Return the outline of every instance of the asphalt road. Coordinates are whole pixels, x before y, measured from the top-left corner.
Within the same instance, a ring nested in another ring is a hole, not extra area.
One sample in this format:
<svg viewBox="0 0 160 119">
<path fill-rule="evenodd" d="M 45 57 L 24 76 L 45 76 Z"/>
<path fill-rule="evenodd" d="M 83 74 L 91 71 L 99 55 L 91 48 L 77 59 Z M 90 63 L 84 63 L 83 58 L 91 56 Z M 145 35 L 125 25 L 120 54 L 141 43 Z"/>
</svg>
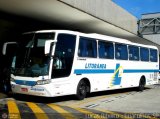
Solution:
<svg viewBox="0 0 160 119">
<path fill-rule="evenodd" d="M 111 118 L 131 118 L 129 119 L 138 118 L 160 118 L 160 84 L 149 86 L 142 92 L 137 92 L 135 88 L 130 89 L 126 89 L 110 91 L 107 91 L 95 93 L 90 94 L 85 100 L 80 101 L 74 100 L 74 96 L 67 96 L 52 98 L 46 98 L 30 96 L 22 95 L 12 95 L 12 94 L 8 96 L 2 93 L 0 93 L 0 119 L 8 119 L 6 118 L 15 119 L 55 119 L 89 119 L 106 118 L 110 119 Z"/>
</svg>

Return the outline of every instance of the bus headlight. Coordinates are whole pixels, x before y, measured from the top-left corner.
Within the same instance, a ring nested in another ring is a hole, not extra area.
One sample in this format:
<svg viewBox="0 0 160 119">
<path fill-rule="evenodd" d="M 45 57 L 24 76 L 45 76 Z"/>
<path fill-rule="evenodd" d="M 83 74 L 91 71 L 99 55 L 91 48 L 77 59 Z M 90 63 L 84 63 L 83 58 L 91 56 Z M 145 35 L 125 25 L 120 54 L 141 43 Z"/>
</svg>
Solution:
<svg viewBox="0 0 160 119">
<path fill-rule="evenodd" d="M 37 85 L 42 85 L 51 83 L 51 80 L 49 79 L 45 80 L 39 80 L 37 81 Z"/>
</svg>

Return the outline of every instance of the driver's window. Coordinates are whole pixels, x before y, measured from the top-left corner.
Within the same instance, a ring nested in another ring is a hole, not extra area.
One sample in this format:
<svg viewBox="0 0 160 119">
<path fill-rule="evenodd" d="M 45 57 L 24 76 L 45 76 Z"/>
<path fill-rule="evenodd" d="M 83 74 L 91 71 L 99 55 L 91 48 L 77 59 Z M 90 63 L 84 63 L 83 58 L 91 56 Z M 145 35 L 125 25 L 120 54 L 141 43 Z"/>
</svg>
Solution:
<svg viewBox="0 0 160 119">
<path fill-rule="evenodd" d="M 56 69 L 62 69 L 62 59 L 60 57 L 56 56 L 55 55 L 53 62 L 53 68 Z"/>
<path fill-rule="evenodd" d="M 53 61 L 52 76 L 54 78 L 58 77 L 62 77 L 69 76 L 69 74 L 70 74 L 73 62 L 74 55 L 75 49 L 76 37 L 75 35 L 67 34 L 59 34 L 58 36 L 56 45 L 55 50 Z"/>
</svg>

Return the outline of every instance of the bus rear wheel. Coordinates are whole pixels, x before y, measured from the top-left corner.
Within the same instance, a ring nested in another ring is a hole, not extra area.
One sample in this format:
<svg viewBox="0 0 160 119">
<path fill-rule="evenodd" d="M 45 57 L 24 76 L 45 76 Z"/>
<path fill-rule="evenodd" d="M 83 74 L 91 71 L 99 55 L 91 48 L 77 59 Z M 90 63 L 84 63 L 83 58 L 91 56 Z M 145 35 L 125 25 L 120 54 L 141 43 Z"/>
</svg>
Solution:
<svg viewBox="0 0 160 119">
<path fill-rule="evenodd" d="M 141 77 L 138 88 L 138 91 L 143 91 L 145 87 L 145 78 L 143 77 Z"/>
<path fill-rule="evenodd" d="M 79 100 L 82 100 L 86 97 L 87 93 L 87 85 L 84 80 L 81 80 L 78 85 L 77 90 L 76 98 Z"/>
</svg>

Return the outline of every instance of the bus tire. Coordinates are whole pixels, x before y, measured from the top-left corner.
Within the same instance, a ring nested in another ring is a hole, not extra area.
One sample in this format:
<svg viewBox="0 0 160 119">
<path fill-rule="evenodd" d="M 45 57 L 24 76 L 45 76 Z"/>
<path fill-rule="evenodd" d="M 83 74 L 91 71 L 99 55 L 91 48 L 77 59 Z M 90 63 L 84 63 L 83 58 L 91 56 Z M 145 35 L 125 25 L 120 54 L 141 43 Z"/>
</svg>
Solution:
<svg viewBox="0 0 160 119">
<path fill-rule="evenodd" d="M 6 94 L 8 94 L 11 90 L 11 86 L 9 81 L 7 80 L 9 79 L 3 79 L 2 83 L 3 81 L 2 86 L 2 92 Z"/>
<path fill-rule="evenodd" d="M 8 68 L 4 68 L 3 70 L 2 79 L 1 84 L 2 82 L 1 87 L 1 89 L 3 93 L 8 94 L 11 90 L 10 77 L 10 70 Z"/>
<path fill-rule="evenodd" d="M 141 77 L 140 81 L 139 82 L 138 91 L 143 91 L 145 87 L 146 81 L 145 82 L 145 77 Z"/>
<path fill-rule="evenodd" d="M 77 88 L 76 98 L 79 100 L 82 100 L 86 97 L 87 93 L 87 85 L 85 81 L 83 80 L 81 80 L 78 85 Z"/>
</svg>

